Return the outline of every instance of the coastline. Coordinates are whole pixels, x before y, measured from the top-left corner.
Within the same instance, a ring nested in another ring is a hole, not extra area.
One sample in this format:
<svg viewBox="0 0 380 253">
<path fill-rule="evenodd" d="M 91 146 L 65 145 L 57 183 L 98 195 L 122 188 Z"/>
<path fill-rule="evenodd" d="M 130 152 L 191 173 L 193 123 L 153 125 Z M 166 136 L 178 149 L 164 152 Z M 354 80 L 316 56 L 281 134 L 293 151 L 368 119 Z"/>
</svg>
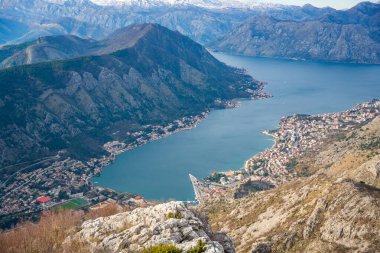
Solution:
<svg viewBox="0 0 380 253">
<path fill-rule="evenodd" d="M 4 203 L 12 203 L 12 205 L 5 205 L 0 207 L 0 218 L 4 218 L 15 213 L 19 213 L 28 217 L 30 213 L 46 210 L 51 206 L 64 203 L 69 199 L 74 198 L 79 195 L 88 202 L 90 206 L 113 198 L 119 199 L 115 194 L 120 195 L 137 196 L 141 197 L 137 203 L 132 197 L 125 202 L 135 204 L 144 200 L 143 196 L 126 192 L 125 193 L 113 191 L 112 192 L 99 185 L 94 185 L 94 177 L 100 175 L 105 167 L 111 164 L 116 158 L 120 154 L 134 149 L 150 142 L 164 138 L 181 131 L 190 130 L 196 127 L 208 117 L 210 110 L 227 109 L 240 107 L 239 98 L 228 100 L 215 100 L 214 106 L 196 115 L 187 117 L 183 117 L 165 125 L 146 125 L 142 127 L 134 132 L 127 132 L 127 136 L 126 140 L 130 139 L 129 143 L 116 140 L 104 143 L 103 148 L 108 154 L 101 157 L 94 157 L 83 161 L 67 156 L 64 151 L 60 151 L 57 160 L 51 164 L 23 173 L 16 173 L 12 181 L 7 184 L 2 186 L 0 190 L 4 193 L 0 198 L 0 201 Z M 250 94 L 249 100 L 254 100 L 268 98 L 271 96 L 263 91 L 266 83 L 255 80 L 257 86 L 255 90 L 247 88 L 246 92 Z M 49 197 L 49 203 L 42 205 L 36 202 L 36 197 Z M 34 194 L 20 200 L 17 196 L 23 196 L 25 192 L 34 192 Z M 34 188 L 31 182 L 34 182 L 42 188 Z"/>
<path fill-rule="evenodd" d="M 116 157 L 116 156 L 144 145 L 151 142 L 165 138 L 173 134 L 183 131 L 190 130 L 196 127 L 207 118 L 211 110 L 207 108 L 205 111 L 197 115 L 189 117 L 184 117 L 178 120 L 176 120 L 164 127 L 160 126 L 154 126 L 166 130 L 169 126 L 175 122 L 182 124 L 182 127 L 178 127 L 173 131 L 164 131 L 164 134 L 154 135 L 151 139 L 141 140 L 137 139 L 137 143 L 132 143 L 128 145 L 124 142 L 116 141 L 108 142 L 103 145 L 105 150 L 110 153 L 108 159 L 104 165 L 94 174 L 95 176 L 100 174 L 104 167 L 108 166 Z M 262 81 L 254 80 L 258 85 L 256 91 L 250 90 L 251 96 L 250 98 L 245 98 L 248 100 L 259 100 L 269 98 L 273 96 L 263 90 L 268 83 Z M 220 100 L 216 100 L 215 103 L 217 105 L 215 109 L 223 109 L 223 110 L 236 108 L 240 107 L 241 104 L 239 100 L 245 100 L 242 98 L 233 99 L 224 101 Z M 188 121 L 189 119 L 191 124 L 185 124 L 184 122 Z"/>
<path fill-rule="evenodd" d="M 270 147 L 252 156 L 244 164 L 244 169 L 228 171 L 220 171 L 212 173 L 201 181 L 202 183 L 197 185 L 198 195 L 201 195 L 203 200 L 211 200 L 217 198 L 222 198 L 231 193 L 224 188 L 239 186 L 236 191 L 251 184 L 266 184 L 275 187 L 293 179 L 310 175 L 308 170 L 302 167 L 296 168 L 299 164 L 301 157 L 308 152 L 317 150 L 322 145 L 331 137 L 359 127 L 368 122 L 380 116 L 380 99 L 375 99 L 368 102 L 362 103 L 340 112 L 318 114 L 312 115 L 298 114 L 281 118 L 279 125 L 275 130 L 266 130 L 261 133 L 273 137 L 274 144 Z"/>
</svg>

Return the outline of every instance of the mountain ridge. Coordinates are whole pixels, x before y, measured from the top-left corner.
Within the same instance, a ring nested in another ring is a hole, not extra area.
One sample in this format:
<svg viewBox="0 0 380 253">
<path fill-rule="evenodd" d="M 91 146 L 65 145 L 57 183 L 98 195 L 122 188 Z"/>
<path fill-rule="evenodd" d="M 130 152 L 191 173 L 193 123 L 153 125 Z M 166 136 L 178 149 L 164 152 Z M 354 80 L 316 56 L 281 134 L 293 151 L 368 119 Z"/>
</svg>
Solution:
<svg viewBox="0 0 380 253">
<path fill-rule="evenodd" d="M 27 24 L 29 31 L 27 34 L 15 40 L 8 41 L 8 43 L 19 43 L 35 39 L 42 36 L 58 34 L 60 33 L 78 35 L 82 37 L 90 37 L 94 39 L 102 39 L 117 29 L 136 23 L 158 23 L 173 30 L 177 30 L 202 44 L 209 42 L 215 38 L 227 33 L 235 26 L 239 25 L 252 15 L 261 15 L 265 13 L 284 19 L 293 19 L 300 20 L 333 11 L 332 9 L 326 8 L 319 9 L 313 8 L 290 6 L 280 6 L 264 8 L 240 9 L 235 8 L 213 9 L 191 5 L 153 6 L 145 8 L 134 5 L 126 6 L 98 6 L 89 1 L 69 1 L 65 4 L 49 3 L 43 0 L 18 0 L 16 1 L 0 0 L 0 16 L 10 18 L 23 24 Z M 70 25 L 58 21 L 67 18 L 72 20 L 82 30 L 72 30 Z M 52 27 L 44 25 L 44 20 L 50 20 Z M 33 14 L 29 11 L 33 9 Z"/>
<path fill-rule="evenodd" d="M 144 125 L 155 124 L 166 124 L 185 116 L 193 116 L 217 106 L 216 100 L 227 100 L 239 97 L 246 98 L 258 95 L 261 84 L 239 70 L 229 67 L 218 61 L 201 46 L 183 35 L 158 25 L 145 24 L 133 26 L 138 29 L 145 26 L 150 29 L 133 46 L 120 49 L 121 45 L 130 46 L 119 41 L 104 54 L 90 55 L 69 59 L 10 67 L 0 71 L 0 79 L 1 143 L 1 147 L 4 151 L 1 162 L 2 165 L 11 164 L 19 160 L 27 160 L 44 156 L 68 148 L 71 155 L 79 157 L 95 157 L 105 152 L 101 145 L 112 139 L 127 140 L 127 131 L 140 131 Z M 28 140 L 29 145 L 21 144 Z"/>
<path fill-rule="evenodd" d="M 274 17 L 268 16 L 256 16 L 252 17 L 244 24 L 234 29 L 232 33 L 222 37 L 208 45 L 213 49 L 229 53 L 233 53 L 250 56 L 258 56 L 278 58 L 297 59 L 340 62 L 376 64 L 380 64 L 380 37 L 378 36 L 380 28 L 380 4 L 376 4 L 367 2 L 359 4 L 347 11 L 337 11 L 328 13 L 317 19 L 306 20 L 301 22 L 294 20 L 279 20 Z"/>
</svg>

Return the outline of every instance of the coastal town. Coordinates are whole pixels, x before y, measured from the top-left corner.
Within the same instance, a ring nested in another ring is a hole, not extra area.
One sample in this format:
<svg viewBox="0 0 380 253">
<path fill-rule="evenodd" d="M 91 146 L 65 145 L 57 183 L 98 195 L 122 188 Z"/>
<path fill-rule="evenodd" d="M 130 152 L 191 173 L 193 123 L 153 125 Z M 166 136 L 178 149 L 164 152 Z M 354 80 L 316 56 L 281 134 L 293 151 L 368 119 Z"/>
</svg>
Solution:
<svg viewBox="0 0 380 253">
<path fill-rule="evenodd" d="M 316 149 L 330 137 L 335 136 L 342 132 L 356 128 L 380 115 L 380 100 L 372 100 L 372 101 L 360 104 L 346 111 L 341 112 L 311 115 L 294 115 L 281 118 L 278 129 L 263 133 L 274 137 L 274 145 L 266 150 L 254 156 L 245 162 L 244 168 L 240 170 L 223 172 L 216 172 L 207 177 L 203 180 L 190 176 L 194 189 L 195 195 L 199 203 L 203 203 L 216 198 L 222 198 L 233 191 L 235 196 L 244 195 L 244 191 L 258 191 L 268 189 L 283 183 L 301 175 L 294 170 L 295 164 L 295 160 L 305 154 L 306 151 L 310 152 Z"/>
<path fill-rule="evenodd" d="M 26 162 L 24 167 L 18 168 L 14 174 L 0 179 L 0 224 L 16 222 L 20 219 L 28 219 L 33 215 L 37 216 L 41 211 L 62 206 L 90 207 L 106 201 L 115 201 L 123 205 L 140 205 L 146 203 L 142 196 L 130 193 L 117 193 L 113 190 L 93 185 L 92 178 L 101 174 L 103 168 L 112 163 L 117 155 L 145 144 L 168 136 L 177 132 L 194 128 L 208 116 L 209 111 L 207 110 L 197 115 L 184 117 L 165 125 L 143 125 L 140 130 L 126 132 L 126 140 L 115 140 L 107 142 L 102 146 L 107 153 L 101 157 L 92 158 L 86 161 L 80 161 L 67 155 L 64 149 L 53 157 L 43 158 L 38 163 Z M 251 99 L 259 99 L 271 96 L 263 91 L 265 83 L 257 81 L 258 85 L 255 90 L 250 89 L 246 90 L 251 94 Z M 216 99 L 214 103 L 216 109 L 233 108 L 239 106 L 239 102 L 235 100 L 228 100 Z M 82 204 L 77 205 L 70 202 L 79 199 Z"/>
<path fill-rule="evenodd" d="M 136 206 L 144 204 L 143 196 L 130 193 L 118 193 L 113 190 L 93 185 L 92 180 L 94 176 L 99 175 L 104 167 L 112 163 L 116 156 L 123 152 L 127 151 L 151 141 L 159 139 L 176 132 L 194 127 L 198 124 L 207 116 L 207 111 L 199 116 L 183 118 L 164 126 L 147 125 L 142 131 L 128 133 L 133 141 L 126 143 L 119 141 L 112 141 L 104 144 L 104 148 L 109 154 L 100 158 L 93 158 L 85 162 L 80 161 L 64 156 L 63 152 L 52 158 L 49 166 L 21 170 L 17 173 L 0 184 L 0 218 L 16 214 L 34 214 L 46 209 L 54 208 L 76 199 L 81 199 L 82 203 L 78 207 L 89 207 L 107 201 L 116 201 L 121 204 Z M 311 150 L 318 147 L 326 138 L 337 133 L 357 127 L 380 115 L 380 100 L 374 100 L 356 106 L 349 110 L 342 112 L 313 115 L 294 115 L 282 118 L 278 129 L 264 133 L 274 137 L 274 145 L 270 148 L 249 159 L 242 170 L 213 173 L 203 180 L 190 176 L 197 200 L 200 204 L 214 198 L 222 198 L 238 185 L 242 185 L 255 189 L 267 189 L 299 176 L 292 168 L 294 159 L 301 156 L 306 150 Z"/>
<path fill-rule="evenodd" d="M 55 156 L 45 160 L 50 162 L 47 166 L 38 164 L 34 166 L 28 165 L 0 183 L 0 220 L 5 219 L 9 216 L 19 216 L 23 218 L 39 213 L 43 210 L 69 206 L 80 207 L 90 207 L 106 201 L 117 201 L 120 205 L 139 206 L 146 203 L 142 196 L 130 193 L 118 193 L 114 190 L 93 185 L 92 178 L 100 174 L 103 168 L 112 163 L 116 156 L 122 153 L 147 143 L 167 136 L 182 130 L 190 129 L 196 126 L 207 116 L 207 111 L 196 116 L 184 117 L 169 124 L 164 126 L 154 125 L 145 125 L 142 130 L 137 132 L 128 132 L 131 141 L 127 144 L 120 141 L 113 141 L 105 143 L 103 147 L 108 154 L 99 158 L 93 158 L 84 162 L 65 156 L 65 152 L 61 152 Z M 71 203 L 74 199 L 74 203 L 78 198 L 81 204 L 77 205 Z"/>
<path fill-rule="evenodd" d="M 299 175 L 293 170 L 294 166 L 294 159 L 299 157 L 307 151 L 315 150 L 320 145 L 329 138 L 341 132 L 356 128 L 380 115 L 380 100 L 373 100 L 369 102 L 360 104 L 346 111 L 341 112 L 312 115 L 294 115 L 282 118 L 278 129 L 273 131 L 267 131 L 264 133 L 274 137 L 275 144 L 270 148 L 248 160 L 245 164 L 244 171 L 252 179 L 257 179 L 265 177 L 265 180 L 275 185 L 280 184 L 293 178 Z"/>
</svg>

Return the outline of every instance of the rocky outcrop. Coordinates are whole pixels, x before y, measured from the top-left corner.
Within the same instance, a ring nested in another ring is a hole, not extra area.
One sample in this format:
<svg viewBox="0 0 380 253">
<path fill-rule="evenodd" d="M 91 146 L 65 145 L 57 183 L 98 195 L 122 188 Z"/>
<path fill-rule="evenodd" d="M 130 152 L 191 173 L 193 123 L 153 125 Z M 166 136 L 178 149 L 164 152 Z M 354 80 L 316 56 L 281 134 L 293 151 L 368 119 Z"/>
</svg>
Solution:
<svg viewBox="0 0 380 253">
<path fill-rule="evenodd" d="M 208 225 L 199 218 L 182 202 L 171 202 L 145 208 L 139 208 L 129 212 L 120 213 L 112 216 L 86 221 L 81 227 L 80 231 L 66 240 L 66 243 L 71 243 L 75 240 L 89 245 L 90 252 L 109 252 L 128 253 L 139 252 L 145 247 L 162 244 L 171 244 L 185 251 L 185 252 L 196 245 L 200 239 L 205 243 L 206 249 L 205 253 L 221 253 L 226 252 L 233 253 L 234 251 L 231 241 L 225 234 L 220 233 L 214 234 L 209 230 Z"/>
<path fill-rule="evenodd" d="M 213 228 L 228 233 L 235 243 L 237 252 L 375 252 L 380 246 L 379 236 L 380 232 L 380 225 L 378 221 L 380 217 L 380 190 L 362 183 L 357 183 L 347 179 L 339 180 L 320 174 L 306 179 L 302 179 L 287 183 L 273 190 L 256 193 L 245 198 L 225 204 L 217 204 L 213 207 L 209 206 L 210 222 Z"/>
</svg>

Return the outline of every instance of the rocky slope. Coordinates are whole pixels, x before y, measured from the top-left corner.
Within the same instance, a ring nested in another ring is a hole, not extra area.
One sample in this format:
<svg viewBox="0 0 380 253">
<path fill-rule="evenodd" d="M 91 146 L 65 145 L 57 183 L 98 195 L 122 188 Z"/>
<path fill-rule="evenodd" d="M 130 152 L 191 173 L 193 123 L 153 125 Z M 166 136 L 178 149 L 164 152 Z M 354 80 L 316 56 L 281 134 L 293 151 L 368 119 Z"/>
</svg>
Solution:
<svg viewBox="0 0 380 253">
<path fill-rule="evenodd" d="M 109 140 L 116 139 L 128 142 L 130 137 L 127 133 L 143 130 L 146 125 L 164 125 L 185 116 L 196 115 L 210 108 L 221 105 L 218 101 L 241 97 L 250 97 L 256 93 L 260 85 L 249 76 L 218 61 L 207 52 L 203 47 L 177 32 L 173 32 L 158 25 L 146 24 L 132 26 L 116 33 L 108 38 L 107 42 L 101 49 L 102 55 L 93 55 L 60 61 L 18 66 L 0 71 L 0 145 L 2 152 L 0 159 L 0 165 L 4 166 L 19 161 L 31 160 L 55 153 L 62 149 L 68 149 L 69 154 L 78 158 L 93 157 L 103 153 L 102 145 Z M 47 48 L 42 46 L 39 51 L 46 52 Z"/>
<path fill-rule="evenodd" d="M 332 176 L 352 179 L 358 182 L 362 182 L 375 187 L 380 188 L 380 117 L 378 117 L 369 123 L 357 129 L 341 135 L 337 136 L 335 140 L 325 143 L 316 154 L 314 153 L 308 154 L 303 157 L 300 162 L 300 166 L 307 163 L 311 173 L 324 173 L 330 176 Z"/>
<path fill-rule="evenodd" d="M 111 252 L 126 253 L 141 252 L 142 249 L 161 244 L 170 244 L 186 252 L 193 247 L 197 245 L 199 240 L 204 241 L 206 249 L 202 252 L 211 253 L 231 253 L 235 252 L 231 241 L 224 233 L 212 233 L 206 222 L 201 220 L 194 212 L 189 209 L 181 202 L 171 202 L 145 208 L 139 208 L 129 212 L 120 213 L 112 216 L 87 221 L 82 224 L 79 232 L 65 240 L 67 244 L 81 243 L 91 252 Z"/>
<path fill-rule="evenodd" d="M 308 153 L 298 160 L 297 167 L 308 170 L 313 176 L 300 178 L 283 184 L 272 190 L 253 193 L 246 197 L 238 200 L 227 199 L 219 202 L 210 203 L 203 208 L 210 214 L 210 219 L 213 229 L 226 232 L 232 239 L 236 247 L 237 252 L 376 252 L 380 246 L 380 225 L 378 221 L 380 217 L 380 191 L 379 187 L 380 171 L 380 161 L 379 157 L 380 149 L 380 116 L 357 128 L 337 135 L 324 142 L 319 148 Z"/>
<path fill-rule="evenodd" d="M 322 174 L 306 179 L 302 179 L 287 183 L 273 190 L 254 194 L 249 197 L 231 203 L 211 206 L 211 222 L 213 228 L 226 232 L 234 241 L 237 252 L 259 252 L 263 253 L 270 252 L 375 252 L 380 246 L 379 236 L 380 232 L 380 225 L 378 221 L 380 214 L 380 189 L 346 179 L 337 179 Z"/>
<path fill-rule="evenodd" d="M 313 60 L 346 62 L 353 63 L 361 63 L 380 64 L 380 39 L 378 35 L 380 27 L 380 4 L 366 2 L 358 5 L 347 11 L 336 11 L 325 15 L 317 19 L 306 20 L 301 22 L 294 20 L 281 20 L 269 15 L 261 16 L 255 16 L 251 18 L 244 24 L 238 27 L 228 34 L 211 43 L 210 47 L 221 51 L 252 56 L 259 56 L 281 58 L 291 58 Z"/>
</svg>

